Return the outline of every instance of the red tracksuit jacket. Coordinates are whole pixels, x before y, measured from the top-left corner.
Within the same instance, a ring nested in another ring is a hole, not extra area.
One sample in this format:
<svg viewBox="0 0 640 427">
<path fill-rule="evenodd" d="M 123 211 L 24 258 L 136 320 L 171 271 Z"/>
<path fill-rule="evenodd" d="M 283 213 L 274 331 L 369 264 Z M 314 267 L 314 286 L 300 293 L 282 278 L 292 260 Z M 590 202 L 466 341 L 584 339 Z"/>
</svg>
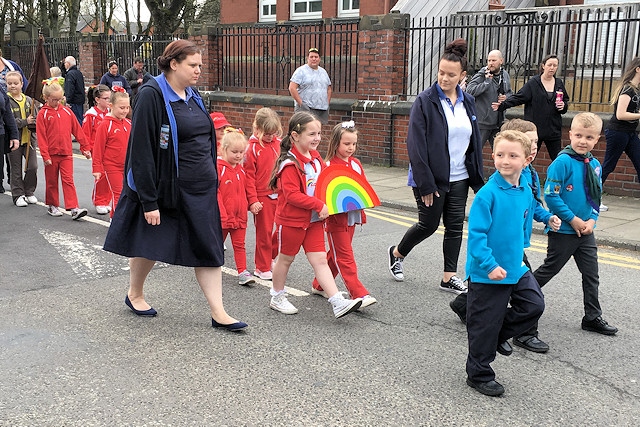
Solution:
<svg viewBox="0 0 640 427">
<path fill-rule="evenodd" d="M 90 144 L 72 110 L 68 107 L 60 104 L 57 109 L 52 108 L 46 104 L 39 111 L 36 121 L 36 132 L 38 140 L 38 144 L 43 161 L 49 161 L 52 155 L 72 155 L 73 151 L 71 135 L 73 135 L 79 143 L 82 151 L 90 151 Z"/>
<path fill-rule="evenodd" d="M 274 193 L 274 191 L 268 188 L 268 184 L 277 159 L 280 153 L 280 138 L 274 137 L 271 143 L 262 146 L 256 136 L 252 135 L 249 139 L 249 143 L 245 155 L 243 165 L 247 178 L 247 192 L 249 196 L 249 205 L 259 201 L 257 196 L 266 196 Z"/>
<path fill-rule="evenodd" d="M 124 170 L 126 154 L 131 128 L 131 121 L 126 118 L 121 120 L 108 115 L 100 122 L 96 130 L 93 152 L 92 169 L 92 173 L 104 173 L 105 170 L 112 171 L 121 171 L 124 175 Z"/>
<path fill-rule="evenodd" d="M 221 221 L 223 229 L 238 229 L 247 228 L 248 195 L 246 184 L 246 174 L 242 166 L 238 164 L 235 168 L 225 160 L 218 158 L 217 160 L 218 180 L 219 184 L 218 199 L 220 210 Z"/>
<path fill-rule="evenodd" d="M 313 195 L 317 175 L 326 165 L 318 152 L 314 150 L 311 151 L 311 160 L 305 157 L 294 147 L 288 152 L 294 156 L 302 168 L 310 168 L 315 176 L 309 176 L 292 161 L 288 159 L 282 163 L 278 172 L 278 201 L 275 218 L 277 224 L 307 229 L 310 223 L 313 211 L 320 212 L 325 204 Z"/>
</svg>

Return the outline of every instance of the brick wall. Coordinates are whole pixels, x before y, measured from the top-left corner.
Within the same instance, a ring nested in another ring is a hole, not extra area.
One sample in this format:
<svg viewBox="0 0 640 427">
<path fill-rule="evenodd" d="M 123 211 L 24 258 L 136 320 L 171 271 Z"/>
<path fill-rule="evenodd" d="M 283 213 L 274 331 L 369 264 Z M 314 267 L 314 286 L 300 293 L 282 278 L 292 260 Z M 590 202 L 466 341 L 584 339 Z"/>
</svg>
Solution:
<svg viewBox="0 0 640 427">
<path fill-rule="evenodd" d="M 404 72 L 404 32 L 399 29 L 405 24 L 403 15 L 391 14 L 384 16 L 368 16 L 362 18 L 358 44 L 358 99 L 347 99 L 337 96 L 332 99 L 329 125 L 323 127 L 323 132 L 327 137 L 333 125 L 344 120 L 354 119 L 360 132 L 357 156 L 365 163 L 390 166 L 407 167 L 409 163 L 405 141 L 411 102 L 399 100 L 397 95 L 403 92 Z M 280 95 L 215 91 L 219 84 L 220 38 L 215 36 L 215 28 L 208 28 L 203 33 L 190 36 L 202 48 L 205 67 L 198 86 L 205 93 L 212 111 L 222 111 L 233 124 L 241 127 L 250 133 L 252 121 L 256 111 L 263 106 L 272 107 L 281 115 L 284 128 L 293 112 L 293 100 L 287 95 Z M 623 154 L 615 171 L 609 177 L 604 191 L 618 195 L 640 197 L 640 186 L 633 166 L 627 157 Z M 89 35 L 81 40 L 82 70 L 87 81 L 98 81 L 103 73 L 103 61 L 99 56 L 97 39 Z M 534 165 L 544 180 L 549 160 L 545 146 L 540 151 Z M 490 147 L 484 146 L 485 176 L 493 172 Z M 564 117 L 563 145 L 569 144 L 568 133 L 572 112 Z M 601 162 L 604 158 L 605 141 L 603 136 L 594 150 L 594 154 Z M 522 109 L 513 109 L 506 113 L 508 117 L 522 116 Z M 606 124 L 611 113 L 606 113 L 601 116 Z"/>
</svg>

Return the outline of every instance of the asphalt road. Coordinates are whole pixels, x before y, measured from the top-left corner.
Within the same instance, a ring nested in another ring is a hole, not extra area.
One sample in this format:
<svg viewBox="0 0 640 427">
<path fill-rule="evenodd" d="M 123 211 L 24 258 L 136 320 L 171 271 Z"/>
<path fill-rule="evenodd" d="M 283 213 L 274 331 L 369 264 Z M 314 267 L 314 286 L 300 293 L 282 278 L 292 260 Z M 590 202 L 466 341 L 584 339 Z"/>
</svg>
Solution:
<svg viewBox="0 0 640 427">
<path fill-rule="evenodd" d="M 239 287 L 233 274 L 223 274 L 226 310 L 250 325 L 248 333 L 234 334 L 211 329 L 206 302 L 190 269 L 157 264 L 146 285 L 147 300 L 160 312 L 156 318 L 136 318 L 124 304 L 128 279 L 127 260 L 100 250 L 107 230 L 105 218 L 92 212 L 86 220 L 72 221 L 69 216 L 54 218 L 47 215 L 43 205 L 16 208 L 7 194 L 0 196 L 0 426 L 156 426 L 359 425 L 384 426 L 501 426 L 640 426 L 640 377 L 637 362 L 640 351 L 639 309 L 636 289 L 640 258 L 637 252 L 600 249 L 601 301 L 606 319 L 621 330 L 614 338 L 579 330 L 582 309 L 579 273 L 571 263 L 545 289 L 547 309 L 540 322 L 541 337 L 552 346 L 548 354 L 535 354 L 516 347 L 511 357 L 497 356 L 493 366 L 507 393 L 498 399 L 481 395 L 465 385 L 466 331 L 447 305 L 454 295 L 436 289 L 440 279 L 442 234 L 437 234 L 417 247 L 405 261 L 406 281 L 397 284 L 387 272 L 386 248 L 397 242 L 414 219 L 414 213 L 379 208 L 369 213 L 369 223 L 357 231 L 354 242 L 361 278 L 380 303 L 339 320 L 333 318 L 329 304 L 321 297 L 308 295 L 313 272 L 300 254 L 290 271 L 291 300 L 301 312 L 291 317 L 269 310 L 268 286 Z M 77 189 L 83 207 L 90 207 L 91 179 L 89 161 L 75 160 Z M 534 267 L 543 262 L 545 239 L 537 235 L 528 254 Z M 249 266 L 253 266 L 253 233 L 248 233 Z M 43 199 L 44 180 L 41 175 L 37 198 Z M 233 257 L 228 243 L 227 266 L 232 271 Z"/>
</svg>

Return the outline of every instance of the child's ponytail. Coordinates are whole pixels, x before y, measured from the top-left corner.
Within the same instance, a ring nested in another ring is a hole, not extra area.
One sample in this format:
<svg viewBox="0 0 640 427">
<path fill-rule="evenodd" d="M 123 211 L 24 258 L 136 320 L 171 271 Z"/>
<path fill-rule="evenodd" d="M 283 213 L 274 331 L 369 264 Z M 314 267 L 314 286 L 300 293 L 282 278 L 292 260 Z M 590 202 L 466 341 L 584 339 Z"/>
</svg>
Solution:
<svg viewBox="0 0 640 427">
<path fill-rule="evenodd" d="M 292 133 L 301 134 L 305 129 L 307 124 L 313 121 L 317 121 L 317 118 L 308 112 L 298 112 L 293 115 L 289 121 L 289 129 L 287 135 L 284 136 L 280 144 L 280 154 L 275 163 L 269 183 L 269 188 L 274 191 L 277 190 L 277 174 L 280 169 L 281 164 L 287 159 L 290 159 L 295 162 L 299 169 L 303 169 L 296 158 L 289 153 L 293 145 L 293 141 L 291 137 Z"/>
</svg>

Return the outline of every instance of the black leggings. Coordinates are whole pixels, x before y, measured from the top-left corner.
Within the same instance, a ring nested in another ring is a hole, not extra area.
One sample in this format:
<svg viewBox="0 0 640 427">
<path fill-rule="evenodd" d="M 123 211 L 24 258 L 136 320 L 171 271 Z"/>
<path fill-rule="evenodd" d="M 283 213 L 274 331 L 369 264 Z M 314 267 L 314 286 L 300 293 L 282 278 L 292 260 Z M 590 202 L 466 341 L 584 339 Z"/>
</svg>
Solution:
<svg viewBox="0 0 640 427">
<path fill-rule="evenodd" d="M 405 234 L 397 247 L 398 252 L 403 256 L 407 256 L 415 246 L 433 234 L 438 229 L 441 217 L 445 228 L 443 244 L 444 272 L 456 272 L 462 240 L 464 219 L 469 186 L 468 180 L 463 180 L 450 183 L 450 191 L 434 198 L 433 206 L 428 207 L 424 204 L 417 188 L 412 188 L 419 212 L 419 222 L 413 225 Z"/>
</svg>

